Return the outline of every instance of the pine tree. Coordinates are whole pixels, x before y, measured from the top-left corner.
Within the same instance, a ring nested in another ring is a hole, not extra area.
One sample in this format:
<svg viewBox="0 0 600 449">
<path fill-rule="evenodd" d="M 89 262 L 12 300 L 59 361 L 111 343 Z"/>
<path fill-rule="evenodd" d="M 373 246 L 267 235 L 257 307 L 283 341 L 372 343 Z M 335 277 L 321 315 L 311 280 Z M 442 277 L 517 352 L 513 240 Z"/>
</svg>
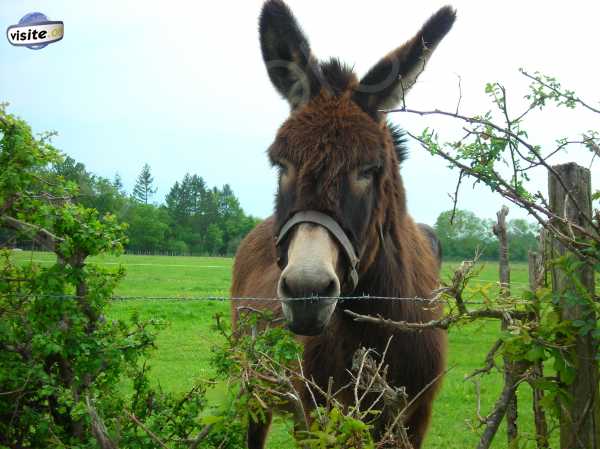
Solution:
<svg viewBox="0 0 600 449">
<path fill-rule="evenodd" d="M 154 180 L 151 174 L 150 166 L 147 164 L 145 164 L 136 182 L 135 186 L 133 190 L 133 198 L 139 202 L 147 205 L 150 198 L 157 190 L 153 185 Z"/>
<path fill-rule="evenodd" d="M 192 214 L 197 214 L 202 213 L 203 205 L 203 201 L 206 195 L 206 184 L 202 177 L 196 175 L 192 175 L 190 182 L 190 197 L 192 209 Z"/>
<path fill-rule="evenodd" d="M 118 172 L 116 172 L 112 183 L 117 192 L 122 195 L 125 195 L 125 192 L 123 183 L 122 178 Z"/>
</svg>

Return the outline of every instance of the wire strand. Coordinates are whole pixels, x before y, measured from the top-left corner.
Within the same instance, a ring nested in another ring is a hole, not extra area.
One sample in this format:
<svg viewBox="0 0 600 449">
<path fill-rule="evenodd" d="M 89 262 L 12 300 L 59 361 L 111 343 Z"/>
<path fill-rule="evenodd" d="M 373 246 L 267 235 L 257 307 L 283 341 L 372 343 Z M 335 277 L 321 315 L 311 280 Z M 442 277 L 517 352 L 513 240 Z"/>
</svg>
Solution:
<svg viewBox="0 0 600 449">
<path fill-rule="evenodd" d="M 131 295 L 116 295 L 109 298 L 114 302 L 131 301 L 207 301 L 224 302 L 228 301 L 239 302 L 245 301 L 250 302 L 282 302 L 305 301 L 334 300 L 343 301 L 369 301 L 376 300 L 413 302 L 417 302 L 429 304 L 448 304 L 447 300 L 436 298 L 402 297 L 380 296 L 363 295 L 359 296 L 345 296 L 325 297 L 315 296 L 292 298 L 245 297 L 236 297 L 212 295 L 206 296 L 153 296 Z M 69 294 L 39 294 L 35 293 L 25 294 L 10 292 L 1 292 L 0 297 L 5 296 L 20 298 L 36 297 L 54 299 L 83 299 L 87 297 Z M 467 305 L 488 305 L 489 303 L 485 301 L 462 301 Z M 519 301 L 510 301 L 512 305 L 519 303 Z M 529 302 L 521 301 L 524 304 L 530 304 Z"/>
</svg>

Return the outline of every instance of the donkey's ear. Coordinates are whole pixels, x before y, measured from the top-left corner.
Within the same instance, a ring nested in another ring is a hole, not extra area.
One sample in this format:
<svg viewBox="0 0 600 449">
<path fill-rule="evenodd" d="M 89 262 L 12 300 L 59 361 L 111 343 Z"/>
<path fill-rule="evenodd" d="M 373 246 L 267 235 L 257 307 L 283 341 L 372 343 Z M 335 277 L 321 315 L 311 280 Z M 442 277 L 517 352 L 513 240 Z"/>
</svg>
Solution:
<svg viewBox="0 0 600 449">
<path fill-rule="evenodd" d="M 316 65 L 311 54 L 309 43 L 289 8 L 282 0 L 270 0 L 264 4 L 259 22 L 259 30 L 262 53 L 270 79 L 277 90 L 289 102 L 292 109 L 308 101 L 315 92 L 318 85 L 317 78 L 313 70 Z"/>
<path fill-rule="evenodd" d="M 433 51 L 439 43 L 451 28 L 456 18 L 456 12 L 451 6 L 444 6 L 428 20 L 414 37 L 390 53 L 378 62 L 362 79 L 354 94 L 354 99 L 364 110 L 375 118 L 379 117 L 378 110 L 392 108 L 399 104 L 404 98 L 405 93 L 413 86 Z"/>
</svg>

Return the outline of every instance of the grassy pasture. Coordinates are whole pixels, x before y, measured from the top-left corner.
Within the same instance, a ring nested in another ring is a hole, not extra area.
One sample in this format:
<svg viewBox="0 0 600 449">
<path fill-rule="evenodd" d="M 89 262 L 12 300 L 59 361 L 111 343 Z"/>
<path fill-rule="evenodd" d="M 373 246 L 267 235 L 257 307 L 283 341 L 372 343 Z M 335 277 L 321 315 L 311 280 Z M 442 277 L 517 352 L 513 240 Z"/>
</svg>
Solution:
<svg viewBox="0 0 600 449">
<path fill-rule="evenodd" d="M 142 318 L 159 318 L 168 323 L 157 339 L 157 348 L 151 359 L 152 377 L 166 389 L 183 392 L 192 385 L 194 379 L 210 377 L 208 362 L 211 346 L 220 342 L 219 337 L 211 330 L 212 318 L 216 312 L 229 312 L 228 302 L 205 301 L 141 300 L 116 301 L 109 307 L 108 317 L 126 319 L 136 310 Z M 475 387 L 473 383 L 464 381 L 465 375 L 482 366 L 487 352 L 497 337 L 499 325 L 495 322 L 483 322 L 451 329 L 449 336 L 449 366 L 453 368 L 448 372 L 441 392 L 435 404 L 432 425 L 425 444 L 425 448 L 462 448 L 475 447 L 479 435 L 471 426 L 477 423 Z M 116 266 L 120 264 L 126 267 L 127 276 L 115 293 L 124 296 L 168 296 L 187 297 L 228 294 L 231 276 L 232 258 L 218 258 L 141 256 L 122 256 L 118 258 L 107 256 L 90 260 L 96 263 Z M 501 375 L 493 374 L 483 379 L 480 386 L 482 416 L 490 411 L 501 390 Z M 277 419 L 269 443 L 270 449 L 293 448 L 288 432 L 290 425 L 281 419 Z M 497 265 L 492 263 L 486 263 L 478 279 L 473 284 L 472 298 L 477 300 L 487 293 L 479 287 L 497 279 Z M 522 433 L 531 435 L 533 427 L 529 391 L 524 387 L 519 414 Z M 514 263 L 512 270 L 513 290 L 517 291 L 525 287 L 527 282 L 527 265 Z M 50 264 L 55 260 L 50 253 L 15 252 L 15 257 L 23 262 L 32 261 Z M 497 449 L 506 447 L 505 429 L 502 425 L 493 447 Z M 448 275 L 456 263 L 444 263 L 443 274 Z M 222 386 L 211 393 L 216 401 L 224 390 Z M 520 447 L 534 447 L 533 441 L 524 441 Z"/>
</svg>

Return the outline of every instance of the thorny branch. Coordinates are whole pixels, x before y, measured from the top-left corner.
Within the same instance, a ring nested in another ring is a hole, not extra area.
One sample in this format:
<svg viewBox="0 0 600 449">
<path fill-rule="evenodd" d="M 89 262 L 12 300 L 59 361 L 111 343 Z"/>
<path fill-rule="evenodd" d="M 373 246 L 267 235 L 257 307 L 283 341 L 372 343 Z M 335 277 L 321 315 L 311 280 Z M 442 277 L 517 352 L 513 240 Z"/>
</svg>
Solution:
<svg viewBox="0 0 600 449">
<path fill-rule="evenodd" d="M 381 325 L 398 330 L 405 331 L 420 331 L 437 328 L 447 330 L 450 326 L 459 322 L 466 322 L 484 318 L 503 320 L 524 319 L 528 317 L 528 313 L 523 311 L 519 311 L 491 309 L 482 309 L 468 312 L 464 314 L 449 315 L 440 319 L 423 322 L 396 321 L 384 318 L 379 316 L 375 317 L 368 315 L 361 315 L 349 310 L 344 311 L 349 315 L 357 322 L 362 322 Z"/>
<path fill-rule="evenodd" d="M 458 267 L 453 275 L 449 284 L 437 290 L 433 299 L 438 300 L 444 299 L 449 302 L 447 307 L 451 312 L 441 318 L 419 323 L 403 321 L 395 321 L 379 316 L 361 315 L 348 310 L 344 311 L 357 321 L 386 326 L 395 330 L 410 332 L 419 332 L 435 329 L 447 329 L 453 325 L 463 322 L 468 322 L 482 318 L 492 318 L 503 322 L 507 328 L 516 328 L 523 325 L 530 326 L 530 322 L 536 318 L 529 309 L 520 310 L 516 309 L 516 303 L 506 296 L 509 290 L 503 288 L 504 296 L 501 303 L 504 307 L 493 308 L 487 307 L 471 310 L 463 299 L 464 291 L 470 279 L 478 274 L 474 267 L 478 258 L 478 254 L 474 261 L 465 261 Z M 495 366 L 495 357 L 503 347 L 504 341 L 500 338 L 494 344 L 485 358 L 485 365 L 465 378 L 472 381 L 476 384 L 477 406 L 477 414 L 481 424 L 485 426 L 477 449 L 488 449 L 498 429 L 500 423 L 506 414 L 517 387 L 524 381 L 531 383 L 533 388 L 533 382 L 542 375 L 535 370 L 535 364 L 519 364 L 517 368 L 513 369 L 510 376 L 505 376 L 503 390 L 492 411 L 487 417 L 481 417 L 480 411 L 481 407 L 479 399 L 479 381 L 476 377 L 489 373 Z M 535 337 L 535 343 L 545 347 L 561 350 L 565 349 Z M 360 360 L 369 355 L 369 350 L 356 355 L 354 360 Z M 410 415 L 410 402 L 403 408 L 407 410 L 405 417 Z M 358 371 L 359 375 L 365 370 L 362 362 Z M 536 412 L 536 419 L 540 416 Z"/>
<path fill-rule="evenodd" d="M 458 198 L 459 189 L 462 181 L 464 172 L 461 170 L 458 177 L 454 194 L 449 194 L 453 202 L 452 211 L 450 219 L 450 224 L 453 224 L 457 208 Z"/>
<path fill-rule="evenodd" d="M 164 449 L 169 449 L 164 442 L 162 442 L 160 438 L 144 425 L 135 415 L 135 414 L 128 412 L 126 412 L 127 416 L 137 425 L 159 446 Z"/>
<path fill-rule="evenodd" d="M 579 240 L 575 241 L 570 236 L 563 233 L 554 223 L 568 224 L 565 218 L 554 213 L 545 206 L 538 204 L 532 200 L 523 196 L 518 192 L 493 169 L 489 168 L 490 172 L 497 182 L 493 189 L 505 198 L 520 207 L 524 208 L 540 225 L 546 229 L 566 246 L 584 260 L 589 260 L 590 256 L 581 251 L 589 247 L 589 245 Z M 465 173 L 479 180 L 484 182 L 488 181 L 487 177 L 475 169 L 461 162 L 447 152 L 437 147 L 435 152 L 442 157 Z M 594 240 L 597 235 L 578 225 L 571 224 L 572 228 L 576 230 L 579 235 L 584 238 Z M 419 142 L 425 149 L 430 150 L 429 143 L 408 131 L 407 134 Z M 598 224 L 594 223 L 593 228 L 599 228 Z M 591 219 L 587 216 L 587 220 Z"/>
<path fill-rule="evenodd" d="M 478 274 L 475 270 L 475 263 L 480 255 L 477 255 L 474 261 L 465 261 L 455 270 L 450 284 L 439 289 L 432 299 L 432 303 L 444 301 L 457 311 L 438 318 L 423 322 L 396 321 L 380 316 L 363 315 L 349 310 L 343 311 L 356 321 L 385 326 L 399 331 L 421 331 L 433 329 L 447 329 L 451 326 L 460 322 L 467 322 L 484 318 L 503 320 L 511 323 L 515 320 L 526 320 L 529 316 L 529 312 L 516 310 L 511 306 L 501 309 L 495 309 L 487 307 L 473 310 L 469 310 L 463 298 L 464 291 L 470 279 Z"/>
<path fill-rule="evenodd" d="M 574 94 L 570 92 L 564 92 L 544 81 L 541 76 L 537 74 L 533 75 L 529 73 L 523 69 L 518 70 L 525 76 L 530 79 L 535 83 L 539 84 L 554 92 L 557 96 L 565 99 L 571 101 L 578 103 L 585 108 L 595 113 L 599 113 L 600 115 L 600 110 L 591 106 L 578 97 L 574 96 Z"/>
<path fill-rule="evenodd" d="M 488 374 L 496 365 L 494 359 L 497 353 L 501 347 L 503 343 L 502 339 L 498 339 L 494 344 L 486 356 L 485 363 L 484 367 L 477 369 L 472 373 L 465 378 L 465 380 L 469 380 L 473 378 L 482 374 Z"/>
<path fill-rule="evenodd" d="M 519 378 L 515 383 L 505 383 L 500 398 L 498 399 L 492 412 L 485 421 L 486 423 L 486 427 L 482 435 L 479 443 L 476 449 L 488 449 L 497 431 L 501 421 L 505 414 L 508 405 L 512 397 L 514 396 L 516 389 L 523 378 Z"/>
<path fill-rule="evenodd" d="M 392 447 L 406 449 L 412 449 L 405 423 L 410 417 L 420 397 L 424 394 L 444 376 L 447 371 L 441 373 L 433 379 L 418 393 L 410 398 L 404 387 L 391 385 L 386 377 L 388 368 L 385 363 L 387 352 L 391 341 L 390 337 L 383 352 L 379 354 L 372 349 L 360 348 L 354 354 L 352 366 L 350 371 L 351 381 L 334 392 L 331 378 L 326 390 L 312 379 L 305 377 L 300 359 L 297 366 L 292 368 L 284 366 L 264 352 L 259 352 L 260 358 L 258 362 L 244 365 L 240 378 L 245 379 L 258 379 L 262 382 L 252 384 L 251 388 L 255 398 L 265 407 L 283 401 L 292 407 L 295 425 L 295 433 L 299 435 L 310 434 L 308 424 L 304 419 L 308 414 L 300 398 L 298 386 L 302 385 L 311 398 L 316 412 L 315 419 L 326 425 L 329 411 L 335 408 L 349 418 L 357 419 L 367 423 L 373 418 L 373 412 L 381 413 L 385 409 L 386 423 L 382 436 L 377 443 L 377 447 Z M 351 392 L 355 398 L 353 407 L 344 407 L 338 397 L 346 391 Z M 318 405 L 324 405 L 322 409 Z"/>
<path fill-rule="evenodd" d="M 541 193 L 530 195 L 523 191 L 520 178 L 527 180 L 526 171 L 536 167 L 543 167 L 556 178 L 561 187 L 566 191 L 570 202 L 579 212 L 584 210 L 559 174 L 549 163 L 549 159 L 567 146 L 573 144 L 584 144 L 596 156 L 600 155 L 600 147 L 595 133 L 584 135 L 582 140 L 561 139 L 557 141 L 558 146 L 548 154 L 544 154 L 540 147 L 529 142 L 527 134 L 520 126 L 525 115 L 537 107 L 543 106 L 548 98 L 570 107 L 577 103 L 595 113 L 600 113 L 598 109 L 594 108 L 570 91 L 564 89 L 552 78 L 538 74 L 532 75 L 521 69 L 523 75 L 534 81 L 530 88 L 532 93 L 526 96 L 530 101 L 529 107 L 515 119 L 510 117 L 507 107 L 507 93 L 505 87 L 498 83 L 488 86 L 486 90 L 502 115 L 503 123 L 495 123 L 490 114 L 470 116 L 459 113 L 460 100 L 462 96 L 462 89 L 459 82 L 459 102 L 454 112 L 439 110 L 418 110 L 409 108 L 404 101 L 401 108 L 388 110 L 383 112 L 402 112 L 424 116 L 429 115 L 436 115 L 454 118 L 471 125 L 465 128 L 466 134 L 458 143 L 446 145 L 458 150 L 467 138 L 476 136 L 479 142 L 494 139 L 508 150 L 510 162 L 505 161 L 512 171 L 511 180 L 505 179 L 494 166 L 493 162 L 483 160 L 473 164 L 466 163 L 470 156 L 464 157 L 460 151 L 455 155 L 438 144 L 433 133 L 418 136 L 408 133 L 427 150 L 444 158 L 460 171 L 457 186 L 457 191 L 463 176 L 467 175 L 483 182 L 510 201 L 526 210 L 535 220 L 583 259 L 589 260 L 595 256 L 589 256 L 588 245 L 582 240 L 593 240 L 600 232 L 600 222 L 587 214 L 582 217 L 587 226 L 571 226 L 576 232 L 575 238 L 564 234 L 559 228 L 567 223 L 565 218 L 549 210 Z M 456 192 L 452 202 L 456 208 Z M 498 159 L 501 155 L 489 155 Z M 523 168 L 522 162 L 527 163 Z"/>
<path fill-rule="evenodd" d="M 538 107 L 542 108 L 548 100 L 569 108 L 579 105 L 595 113 L 600 113 L 599 109 L 585 102 L 572 91 L 564 89 L 554 78 L 538 74 L 532 75 L 521 69 L 521 73 L 534 82 L 530 85 L 529 106 L 515 119 L 511 118 L 507 106 L 507 92 L 504 86 L 498 83 L 486 85 L 486 89 L 502 118 L 495 122 L 491 111 L 481 116 L 467 116 L 459 112 L 461 94 L 459 85 L 459 101 L 454 112 L 439 110 L 418 110 L 409 108 L 403 101 L 401 108 L 384 112 L 402 112 L 424 116 L 433 115 L 454 118 L 464 123 L 465 136 L 456 143 L 440 143 L 434 131 L 426 130 L 419 136 L 408 133 L 432 154 L 440 156 L 460 171 L 453 200 L 453 210 L 456 206 L 458 189 L 465 175 L 483 183 L 530 214 L 552 238 L 574 254 L 580 261 L 597 267 L 600 259 L 597 249 L 600 244 L 600 211 L 590 212 L 586 197 L 579 194 L 576 184 L 571 191 L 559 173 L 559 167 L 550 165 L 550 159 L 571 144 L 585 145 L 593 154 L 590 169 L 596 157 L 600 157 L 600 139 L 594 130 L 582 135 L 582 139 L 558 139 L 555 148 L 545 151 L 530 142 L 526 131 L 521 128 L 524 117 Z M 356 320 L 390 327 L 403 331 L 422 331 L 435 328 L 446 329 L 456 323 L 482 317 L 493 317 L 502 320 L 505 327 L 517 333 L 524 331 L 538 350 L 554 352 L 556 358 L 572 345 L 554 344 L 536 331 L 528 333 L 541 324 L 539 304 L 522 311 L 511 306 L 508 277 L 501 276 L 501 306 L 508 305 L 509 311 L 502 308 L 469 310 L 460 303 L 461 289 L 446 288 L 444 292 L 438 291 L 435 298 L 443 296 L 455 302 L 449 305 L 450 312 L 441 318 L 421 323 L 396 322 L 384 318 L 346 312 Z M 503 347 L 503 340 L 498 340 L 487 355 L 485 366 L 472 374 L 469 378 L 487 373 L 495 366 L 494 358 L 501 348 L 504 356 L 504 368 L 506 372 L 503 391 L 492 412 L 485 420 L 486 426 L 477 449 L 488 448 L 502 418 L 506 415 L 516 388 L 523 381 L 529 382 L 534 390 L 534 408 L 537 444 L 539 448 L 548 448 L 547 429 L 544 411 L 539 405 L 544 387 L 540 388 L 538 381 L 556 382 L 542 374 L 540 355 L 517 356 L 515 364 L 505 356 L 515 349 Z M 564 210 L 552 210 L 541 192 L 527 192 L 524 187 L 529 179 L 528 171 L 541 166 L 551 175 L 551 181 L 564 190 Z M 512 173 L 504 177 L 495 162 L 503 162 Z M 570 216 L 580 216 L 581 222 L 571 223 L 567 217 L 567 203 Z M 509 433 L 509 444 L 516 440 L 516 425 L 513 434 Z M 458 307 L 458 312 L 452 312 L 452 305 Z M 496 232 L 499 238 L 506 237 L 500 232 Z M 592 407 L 586 407 L 585 417 Z M 537 284 L 531 291 L 538 291 Z M 527 342 L 522 350 L 529 347 Z"/>
</svg>

